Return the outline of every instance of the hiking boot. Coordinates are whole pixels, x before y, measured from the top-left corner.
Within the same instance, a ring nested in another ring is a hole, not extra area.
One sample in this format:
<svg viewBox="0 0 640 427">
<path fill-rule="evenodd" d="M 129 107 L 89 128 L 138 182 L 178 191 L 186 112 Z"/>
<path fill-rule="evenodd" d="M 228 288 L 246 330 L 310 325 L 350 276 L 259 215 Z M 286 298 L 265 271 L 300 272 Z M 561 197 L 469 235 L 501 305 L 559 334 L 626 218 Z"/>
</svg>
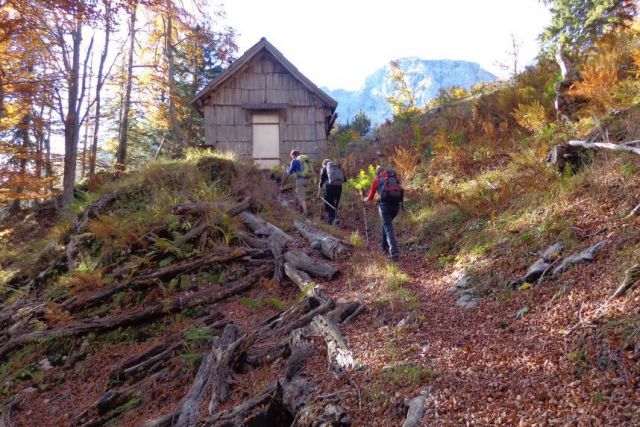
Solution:
<svg viewBox="0 0 640 427">
<path fill-rule="evenodd" d="M 394 262 L 399 260 L 399 256 L 398 254 L 394 254 L 389 256 L 389 260 L 394 261 Z"/>
<path fill-rule="evenodd" d="M 307 212 L 303 212 L 303 216 L 306 218 L 308 218 L 312 215 L 311 214 L 308 210 Z"/>
</svg>

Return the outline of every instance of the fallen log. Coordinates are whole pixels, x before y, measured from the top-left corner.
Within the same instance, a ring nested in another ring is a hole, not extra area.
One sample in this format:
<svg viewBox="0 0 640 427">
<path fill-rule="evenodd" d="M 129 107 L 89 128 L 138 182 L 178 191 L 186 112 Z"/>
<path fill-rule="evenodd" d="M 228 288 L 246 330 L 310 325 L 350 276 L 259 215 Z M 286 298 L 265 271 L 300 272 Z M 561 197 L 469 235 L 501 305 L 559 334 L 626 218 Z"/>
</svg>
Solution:
<svg viewBox="0 0 640 427">
<path fill-rule="evenodd" d="M 176 354 L 182 351 L 184 347 L 183 341 L 187 330 L 184 330 L 176 334 L 173 334 L 166 338 L 163 342 L 153 346 L 141 353 L 125 360 L 116 368 L 111 371 L 109 377 L 111 383 L 122 382 L 143 372 L 151 371 Z M 188 329 L 202 325 L 208 326 L 213 330 L 221 330 L 230 322 L 227 320 L 220 320 L 220 313 L 213 313 L 197 320 Z"/>
<path fill-rule="evenodd" d="M 146 287 L 152 285 L 157 280 L 165 280 L 176 276 L 194 271 L 209 265 L 229 262 L 246 256 L 248 253 L 244 248 L 235 248 L 230 252 L 209 255 L 190 260 L 188 260 L 165 267 L 143 275 L 131 280 L 127 280 L 99 291 L 91 296 L 81 300 L 70 299 L 67 303 L 62 304 L 63 308 L 72 313 L 85 309 L 103 301 L 118 293 L 133 287 Z"/>
<path fill-rule="evenodd" d="M 323 231 L 312 226 L 311 222 L 305 221 L 297 220 L 293 223 L 295 227 L 304 238 L 308 240 L 312 248 L 319 249 L 323 256 L 332 260 L 337 260 L 343 258 L 349 251 L 347 244 L 343 241 Z"/>
<path fill-rule="evenodd" d="M 312 330 L 322 336 L 326 342 L 327 350 L 327 359 L 329 367 L 336 376 L 341 376 L 344 371 L 352 369 L 358 365 L 345 339 L 336 324 L 325 315 L 319 315 L 314 317 L 311 324 Z M 313 296 L 323 301 L 329 300 L 324 294 L 322 287 L 315 284 L 307 274 L 292 267 L 289 263 L 285 263 L 285 273 L 299 288 L 306 295 Z"/>
<path fill-rule="evenodd" d="M 38 341 L 45 338 L 82 335 L 91 332 L 99 332 L 149 321 L 154 319 L 192 307 L 205 304 L 211 304 L 248 290 L 257 282 L 259 278 L 271 271 L 271 266 L 265 266 L 260 268 L 255 272 L 239 280 L 238 283 L 226 289 L 213 293 L 209 289 L 190 294 L 174 297 L 165 302 L 157 304 L 126 314 L 103 318 L 80 321 L 63 327 L 29 333 L 12 338 L 7 343 L 0 347 L 0 359 L 13 350 L 25 344 Z"/>
<path fill-rule="evenodd" d="M 306 412 L 312 413 L 309 396 L 315 389 L 314 385 L 298 375 L 305 362 L 315 351 L 313 345 L 301 327 L 291 331 L 288 341 L 290 349 L 290 356 L 286 362 L 284 377 L 272 384 L 264 391 L 230 410 L 217 413 L 212 415 L 208 422 L 214 425 L 301 425 L 292 423 L 297 419 L 297 413 L 306 406 Z M 252 415 L 248 413 L 253 410 L 259 405 L 269 402 L 267 408 Z"/>
<path fill-rule="evenodd" d="M 299 328 L 292 331 L 289 339 L 290 357 L 288 358 L 284 368 L 284 375 L 285 379 L 290 380 L 302 369 L 305 361 L 315 353 L 315 348 L 309 339 L 306 332 L 303 328 Z"/>
<path fill-rule="evenodd" d="M 279 228 L 259 216 L 244 210 L 238 215 L 239 219 L 252 230 L 255 235 L 267 237 L 277 240 L 281 246 L 286 247 L 286 245 L 294 240 L 291 236 Z"/>
<path fill-rule="evenodd" d="M 221 212 L 226 215 L 233 217 L 246 210 L 251 210 L 256 204 L 255 200 L 249 197 L 245 197 L 242 201 L 227 207 L 219 203 L 201 202 L 186 204 L 181 204 L 173 206 L 172 211 L 173 215 L 184 215 L 188 214 L 195 215 L 202 215 L 216 211 Z"/>
<path fill-rule="evenodd" d="M 335 267 L 329 264 L 317 261 L 313 259 L 303 252 L 301 251 L 289 251 L 284 254 L 284 260 L 295 268 L 306 272 L 315 277 L 320 277 L 327 280 L 332 280 L 339 274 L 339 270 Z"/>
<path fill-rule="evenodd" d="M 251 248 L 262 250 L 269 250 L 270 248 L 269 240 L 265 238 L 259 238 L 249 233 L 242 231 L 238 232 L 239 240 L 243 242 L 243 243 Z"/>
<path fill-rule="evenodd" d="M 276 384 L 272 383 L 261 393 L 245 401 L 232 409 L 214 414 L 208 421 L 212 425 L 237 426 L 245 425 L 245 421 L 249 416 L 249 412 L 271 400 L 276 389 Z"/>
<path fill-rule="evenodd" d="M 223 379 L 216 377 L 217 370 L 224 352 L 234 340 L 238 333 L 239 329 L 236 325 L 230 324 L 225 327 L 221 338 L 218 343 L 212 343 L 211 350 L 207 355 L 200 365 L 194 381 L 183 402 L 177 414 L 177 420 L 175 425 L 179 427 L 188 427 L 193 425 L 200 417 L 200 402 L 206 393 L 208 388 L 212 386 L 216 388 L 217 384 L 214 381 Z"/>
<path fill-rule="evenodd" d="M 110 390 L 106 392 L 87 410 L 78 418 L 74 424 L 80 424 L 84 427 L 91 427 L 104 425 L 110 420 L 124 413 L 125 408 L 118 409 L 129 402 L 136 397 L 140 398 L 144 396 L 148 390 L 156 381 L 167 373 L 169 369 L 165 369 L 148 377 L 137 383 L 127 387 L 119 391 Z M 94 409 L 99 417 L 83 422 L 83 420 L 92 408 Z M 127 407 L 126 409 L 134 409 L 131 407 Z"/>
<path fill-rule="evenodd" d="M 255 342 L 256 337 L 253 335 L 245 335 L 234 341 L 233 340 L 237 334 L 237 329 L 230 333 L 226 341 L 220 343 L 220 347 L 216 349 L 215 358 L 215 364 L 210 375 L 211 392 L 208 407 L 209 415 L 213 415 L 217 410 L 218 404 L 225 403 L 229 396 L 230 378 L 233 367 L 242 354 Z"/>
<path fill-rule="evenodd" d="M 327 318 L 336 323 L 336 324 L 349 323 L 363 311 L 365 306 L 361 302 L 357 301 L 351 302 L 339 302 L 336 304 L 336 308 L 327 314 Z"/>
<path fill-rule="evenodd" d="M 7 402 L 3 411 L 2 416 L 0 416 L 0 427 L 11 427 L 15 425 L 11 421 L 11 417 L 16 407 L 21 402 L 23 398 L 20 396 L 14 396 L 8 403 Z"/>
<path fill-rule="evenodd" d="M 269 241 L 271 253 L 273 257 L 274 261 L 274 274 L 273 278 L 276 283 L 282 284 L 284 280 L 284 254 L 285 250 L 283 245 L 278 242 L 278 240 L 274 239 Z"/>
</svg>

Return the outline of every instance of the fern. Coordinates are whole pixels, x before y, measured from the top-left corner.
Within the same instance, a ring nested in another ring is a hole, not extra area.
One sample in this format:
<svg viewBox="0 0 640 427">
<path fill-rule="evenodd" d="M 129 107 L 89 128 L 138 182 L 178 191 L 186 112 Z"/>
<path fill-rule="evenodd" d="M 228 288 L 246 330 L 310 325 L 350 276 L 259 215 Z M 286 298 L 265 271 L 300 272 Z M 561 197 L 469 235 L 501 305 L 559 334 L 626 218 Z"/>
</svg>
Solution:
<svg viewBox="0 0 640 427">
<path fill-rule="evenodd" d="M 540 133 L 548 126 L 547 113 L 545 108 L 536 100 L 529 104 L 519 104 L 515 110 L 513 116 L 518 124 L 525 129 L 533 133 Z"/>
</svg>

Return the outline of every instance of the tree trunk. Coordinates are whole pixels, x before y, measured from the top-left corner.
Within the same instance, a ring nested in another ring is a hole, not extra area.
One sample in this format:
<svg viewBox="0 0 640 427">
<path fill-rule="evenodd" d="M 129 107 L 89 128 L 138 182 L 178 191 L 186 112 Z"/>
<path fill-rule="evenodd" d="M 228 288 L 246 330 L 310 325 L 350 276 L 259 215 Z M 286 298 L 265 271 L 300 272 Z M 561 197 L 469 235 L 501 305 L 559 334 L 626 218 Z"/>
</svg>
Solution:
<svg viewBox="0 0 640 427">
<path fill-rule="evenodd" d="M 171 150 L 174 154 L 178 153 L 185 144 L 177 117 L 175 101 L 177 97 L 175 78 L 175 69 L 174 48 L 172 39 L 173 33 L 173 18 L 174 8 L 171 0 L 166 0 L 166 14 L 165 37 L 165 52 L 167 61 L 168 85 L 169 93 L 168 100 L 169 104 L 168 109 L 172 138 L 174 143 Z"/>
<path fill-rule="evenodd" d="M 84 178 L 86 173 L 87 159 L 87 148 L 89 129 L 91 104 L 87 105 L 86 118 L 84 131 L 83 142 L 83 149 L 81 155 L 81 170 L 80 179 Z M 89 77 L 90 75 L 88 91 L 89 95 L 91 94 L 92 86 L 92 79 L 91 77 L 93 69 L 93 60 L 91 60 L 91 64 L 89 68 Z"/>
<path fill-rule="evenodd" d="M 108 53 L 111 29 L 111 24 L 107 19 L 105 30 L 105 43 L 101 54 L 97 78 L 96 94 L 95 103 L 95 113 L 93 137 L 89 161 L 89 177 L 91 181 L 95 176 L 97 149 L 100 123 L 101 105 L 101 92 L 104 82 L 103 78 L 104 66 Z M 111 16 L 111 0 L 107 0 L 105 3 L 105 16 Z"/>
<path fill-rule="evenodd" d="M 73 42 L 72 49 L 72 62 L 71 69 L 67 70 L 69 84 L 67 98 L 67 114 L 64 121 L 64 130 L 65 150 L 64 163 L 62 205 L 66 206 L 73 201 L 76 175 L 76 168 L 79 134 L 78 105 L 79 97 L 79 78 L 82 35 L 82 22 L 79 16 L 75 22 L 75 28 L 71 33 L 71 37 Z"/>
<path fill-rule="evenodd" d="M 51 136 L 51 113 L 49 119 L 47 123 L 47 135 L 44 141 L 45 157 L 44 165 L 45 169 L 45 177 L 48 178 L 53 178 L 53 171 L 51 159 L 50 134 Z M 49 183 L 49 190 L 53 191 L 54 188 L 53 179 L 51 179 Z"/>
<path fill-rule="evenodd" d="M 127 70 L 127 78 L 124 102 L 119 132 L 119 143 L 116 156 L 116 170 L 124 171 L 126 167 L 126 157 L 128 137 L 128 132 L 129 116 L 131 97 L 133 61 L 135 44 L 135 26 L 136 22 L 137 2 L 132 3 L 130 26 L 130 43 Z"/>
</svg>

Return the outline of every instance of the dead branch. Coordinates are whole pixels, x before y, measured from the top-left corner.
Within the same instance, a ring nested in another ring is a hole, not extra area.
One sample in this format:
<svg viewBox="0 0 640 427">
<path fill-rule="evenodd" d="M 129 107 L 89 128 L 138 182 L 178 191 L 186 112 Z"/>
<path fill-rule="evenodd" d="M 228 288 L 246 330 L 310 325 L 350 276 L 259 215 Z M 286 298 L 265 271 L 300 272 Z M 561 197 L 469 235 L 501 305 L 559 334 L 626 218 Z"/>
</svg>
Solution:
<svg viewBox="0 0 640 427">
<path fill-rule="evenodd" d="M 105 393 L 94 403 L 90 409 L 94 409 L 99 417 L 82 423 L 82 420 L 90 411 L 84 411 L 82 416 L 78 418 L 74 424 L 80 424 L 85 427 L 101 426 L 105 424 L 111 419 L 121 414 L 121 411 L 115 411 L 113 410 L 125 404 L 135 397 L 143 397 L 145 393 L 156 381 L 167 373 L 169 369 L 165 369 L 150 376 L 137 383 L 127 387 L 119 391 L 110 390 Z"/>
<path fill-rule="evenodd" d="M 586 149 L 605 149 L 617 151 L 621 151 L 630 152 L 635 154 L 640 155 L 640 148 L 633 147 L 629 144 L 622 143 L 618 144 L 611 143 L 607 142 L 591 142 L 576 140 L 572 140 L 567 142 L 568 146 L 579 147 Z"/>
</svg>

